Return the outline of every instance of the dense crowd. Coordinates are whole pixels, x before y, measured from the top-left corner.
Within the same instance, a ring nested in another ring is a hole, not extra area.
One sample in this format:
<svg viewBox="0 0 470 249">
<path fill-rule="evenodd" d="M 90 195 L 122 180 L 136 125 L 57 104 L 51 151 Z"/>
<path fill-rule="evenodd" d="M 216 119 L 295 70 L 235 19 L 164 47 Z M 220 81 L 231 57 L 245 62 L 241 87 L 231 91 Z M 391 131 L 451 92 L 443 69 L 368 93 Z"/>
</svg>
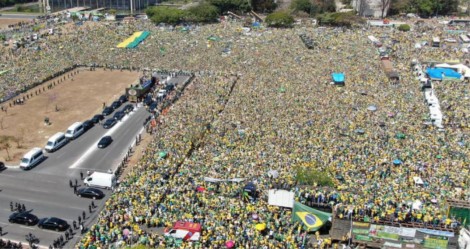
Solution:
<svg viewBox="0 0 470 249">
<path fill-rule="evenodd" d="M 222 248 L 227 241 L 233 241 L 238 248 L 300 248 L 305 235 L 299 224 L 291 223 L 291 210 L 267 205 L 267 190 L 276 188 L 294 191 L 297 200 L 305 204 L 323 203 L 334 209 L 339 217 L 353 215 L 357 218 L 375 220 L 414 221 L 432 224 L 462 222 L 446 216 L 444 204 L 446 198 L 468 199 L 469 151 L 469 96 L 467 82 L 442 82 L 434 84 L 445 118 L 443 131 L 438 131 L 431 123 L 418 80 L 409 66 L 412 60 L 426 61 L 465 60 L 465 54 L 449 46 L 445 48 L 415 48 L 415 42 L 432 40 L 431 34 L 424 35 L 417 27 L 414 32 L 404 33 L 388 28 L 338 29 L 328 28 L 258 29 L 245 34 L 238 23 L 216 24 L 204 26 L 180 27 L 155 26 L 149 22 L 140 21 L 129 24 L 96 23 L 67 27 L 71 30 L 59 38 L 52 37 L 42 43 L 40 51 L 21 51 L 7 54 L 9 68 L 15 73 L 8 74 L 3 88 L 12 90 L 74 64 L 177 70 L 206 71 L 204 75 L 197 77 L 176 103 L 159 116 L 159 126 L 143 157 L 107 202 L 98 222 L 83 239 L 79 247 L 89 248 L 128 243 L 138 243 L 165 248 Z M 169 227 L 180 219 L 204 224 L 200 242 L 184 242 L 165 239 L 158 228 Z M 297 185 L 294 169 L 299 166 L 310 167 L 330 175 L 334 180 L 335 187 Z M 390 57 L 401 76 L 400 84 L 390 84 L 381 67 L 377 50 L 368 39 L 372 34 L 391 50 Z M 116 45 L 134 32 L 149 30 L 152 35 L 135 49 L 115 49 Z M 241 192 L 247 182 L 255 183 L 260 196 L 254 201 L 243 200 Z M 345 72 L 347 85 L 341 88 L 330 84 L 332 72 Z M 315 49 L 307 50 L 299 37 L 304 33 L 315 41 Z M 204 181 L 204 177 L 221 179 L 244 178 L 242 182 L 225 182 L 216 184 Z M 266 231 L 256 231 L 255 224 L 266 223 Z M 280 174 L 275 179 L 267 174 L 273 169 Z M 416 185 L 413 177 L 421 177 L 423 185 Z M 422 205 L 411 208 L 418 199 Z M 323 248 L 332 242 L 324 239 Z M 216 41 L 207 38 L 218 37 Z"/>
</svg>

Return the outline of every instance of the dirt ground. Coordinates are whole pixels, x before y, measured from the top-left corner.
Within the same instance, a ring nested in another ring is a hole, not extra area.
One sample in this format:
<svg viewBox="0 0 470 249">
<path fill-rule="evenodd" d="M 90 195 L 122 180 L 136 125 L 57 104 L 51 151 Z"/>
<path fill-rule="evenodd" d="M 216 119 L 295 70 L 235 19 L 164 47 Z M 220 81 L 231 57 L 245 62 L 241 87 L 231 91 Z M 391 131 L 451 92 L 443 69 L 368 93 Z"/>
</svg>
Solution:
<svg viewBox="0 0 470 249">
<path fill-rule="evenodd" d="M 9 25 L 18 23 L 24 21 L 31 21 L 30 19 L 26 19 L 12 18 L 1 18 L 0 21 L 0 29 L 7 28 L 8 26 Z"/>
<path fill-rule="evenodd" d="M 126 71 L 122 72 L 97 69 L 96 71 L 90 71 L 87 69 L 80 69 L 68 73 L 43 84 L 18 97 L 19 98 L 27 94 L 34 94 L 21 105 L 15 105 L 9 106 L 10 101 L 1 105 L 7 108 L 7 112 L 0 112 L 0 132 L 2 136 L 14 136 L 16 140 L 11 141 L 8 153 L 11 159 L 5 160 L 8 158 L 6 150 L 0 150 L 0 161 L 5 161 L 7 165 L 17 165 L 24 153 L 34 147 L 43 147 L 50 136 L 60 131 L 64 132 L 73 123 L 77 121 L 83 121 L 91 118 L 94 114 L 101 113 L 103 102 L 108 105 L 125 92 L 125 88 L 131 84 L 135 84 L 139 77 L 139 73 Z M 52 82 L 56 82 L 56 86 L 49 90 L 47 87 Z M 44 118 L 49 117 L 51 125 L 45 125 Z M 63 79 L 65 75 L 66 79 L 59 83 L 59 79 Z M 41 88 L 41 93 L 35 94 Z"/>
</svg>

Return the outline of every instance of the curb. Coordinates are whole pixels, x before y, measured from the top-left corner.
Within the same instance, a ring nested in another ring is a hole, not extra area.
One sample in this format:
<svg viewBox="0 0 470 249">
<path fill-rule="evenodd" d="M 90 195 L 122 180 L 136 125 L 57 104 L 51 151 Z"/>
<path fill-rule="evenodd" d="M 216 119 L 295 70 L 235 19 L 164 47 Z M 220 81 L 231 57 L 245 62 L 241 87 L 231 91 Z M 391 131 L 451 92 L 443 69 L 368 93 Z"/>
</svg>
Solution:
<svg viewBox="0 0 470 249">
<path fill-rule="evenodd" d="M 18 165 L 13 165 L 15 166 L 11 165 L 6 165 L 5 163 L 5 167 L 9 169 L 18 169 L 21 167 Z"/>
</svg>

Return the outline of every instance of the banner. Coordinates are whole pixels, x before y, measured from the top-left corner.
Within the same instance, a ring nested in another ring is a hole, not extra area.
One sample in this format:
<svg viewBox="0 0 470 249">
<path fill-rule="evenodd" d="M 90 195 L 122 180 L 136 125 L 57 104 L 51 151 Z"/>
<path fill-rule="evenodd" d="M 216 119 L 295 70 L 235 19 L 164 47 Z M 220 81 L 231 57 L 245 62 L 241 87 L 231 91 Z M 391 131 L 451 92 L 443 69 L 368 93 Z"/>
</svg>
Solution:
<svg viewBox="0 0 470 249">
<path fill-rule="evenodd" d="M 392 240 L 398 240 L 399 238 L 399 237 L 398 233 L 391 233 L 391 231 L 394 232 L 396 231 L 393 229 L 387 228 L 386 230 L 385 226 L 377 225 L 371 225 L 369 232 L 369 236 L 371 237 L 375 237 L 380 238 Z"/>
<path fill-rule="evenodd" d="M 353 228 L 353 234 L 354 234 L 368 235 L 369 234 L 369 230 L 367 229 L 357 229 Z"/>
<path fill-rule="evenodd" d="M 424 246 L 425 248 L 436 249 L 446 249 L 448 244 L 448 241 L 446 237 L 430 237 L 428 238 L 424 238 Z"/>
<path fill-rule="evenodd" d="M 293 208 L 294 202 L 294 192 L 287 191 L 285 190 L 280 190 L 272 189 L 268 191 L 268 204 L 271 205 L 278 206 L 282 207 Z"/>
<path fill-rule="evenodd" d="M 364 235 L 357 234 L 359 235 L 354 235 L 354 239 L 360 241 L 372 241 L 372 238 L 368 236 Z"/>
<path fill-rule="evenodd" d="M 309 207 L 302 204 L 298 202 L 294 202 L 294 205 L 292 215 L 292 222 L 295 222 L 299 221 L 303 224 L 307 231 L 316 231 L 320 229 L 326 222 L 330 218 L 332 214 L 320 211 Z"/>
</svg>

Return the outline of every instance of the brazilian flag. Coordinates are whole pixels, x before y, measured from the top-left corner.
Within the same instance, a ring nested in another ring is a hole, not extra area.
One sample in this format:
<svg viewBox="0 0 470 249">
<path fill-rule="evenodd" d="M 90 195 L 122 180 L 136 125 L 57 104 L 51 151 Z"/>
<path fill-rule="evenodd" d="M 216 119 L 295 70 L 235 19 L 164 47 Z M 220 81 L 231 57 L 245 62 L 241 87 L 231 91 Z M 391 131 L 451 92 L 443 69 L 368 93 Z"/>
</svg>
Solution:
<svg viewBox="0 0 470 249">
<path fill-rule="evenodd" d="M 298 221 L 303 224 L 307 231 L 316 231 L 320 229 L 326 222 L 330 218 L 332 214 L 320 211 L 309 207 L 298 202 L 294 202 L 294 205 L 292 215 L 292 222 L 296 222 Z"/>
</svg>

